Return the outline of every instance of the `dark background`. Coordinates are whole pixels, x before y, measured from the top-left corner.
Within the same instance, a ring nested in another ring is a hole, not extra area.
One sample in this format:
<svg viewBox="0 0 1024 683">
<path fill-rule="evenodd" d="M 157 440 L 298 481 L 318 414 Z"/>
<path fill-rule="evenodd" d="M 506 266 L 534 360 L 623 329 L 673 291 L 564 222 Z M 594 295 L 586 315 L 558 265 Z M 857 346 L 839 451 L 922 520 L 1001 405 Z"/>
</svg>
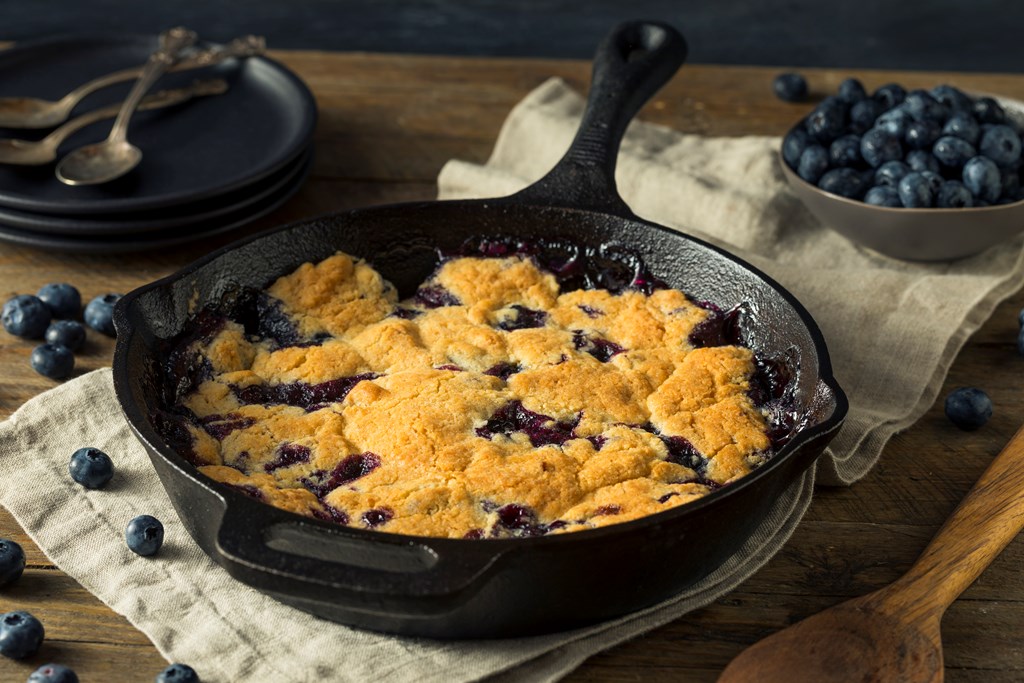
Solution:
<svg viewBox="0 0 1024 683">
<path fill-rule="evenodd" d="M 679 27 L 690 41 L 692 62 L 704 63 L 1012 72 L 1024 72 L 1024 0 L 794 0 L 779 2 L 733 0 L 339 0 L 0 0 L 1 39 L 20 40 L 74 31 L 152 33 L 177 24 L 186 25 L 210 40 L 222 41 L 246 32 L 265 35 L 271 48 L 447 54 L 589 58 L 598 39 L 615 23 L 626 18 L 662 19 Z"/>
</svg>

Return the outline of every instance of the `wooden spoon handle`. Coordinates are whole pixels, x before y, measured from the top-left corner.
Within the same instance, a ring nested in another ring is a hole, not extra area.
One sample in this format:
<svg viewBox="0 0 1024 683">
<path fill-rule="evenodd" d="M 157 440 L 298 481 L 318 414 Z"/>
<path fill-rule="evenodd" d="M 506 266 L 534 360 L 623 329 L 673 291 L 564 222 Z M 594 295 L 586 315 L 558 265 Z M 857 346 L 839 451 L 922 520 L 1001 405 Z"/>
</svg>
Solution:
<svg viewBox="0 0 1024 683">
<path fill-rule="evenodd" d="M 939 617 L 948 607 L 986 568 L 1024 526 L 1024 427 L 1022 427 L 993 461 L 934 537 L 918 560 L 905 575 L 884 592 L 883 600 L 896 607 L 915 620 Z"/>
</svg>

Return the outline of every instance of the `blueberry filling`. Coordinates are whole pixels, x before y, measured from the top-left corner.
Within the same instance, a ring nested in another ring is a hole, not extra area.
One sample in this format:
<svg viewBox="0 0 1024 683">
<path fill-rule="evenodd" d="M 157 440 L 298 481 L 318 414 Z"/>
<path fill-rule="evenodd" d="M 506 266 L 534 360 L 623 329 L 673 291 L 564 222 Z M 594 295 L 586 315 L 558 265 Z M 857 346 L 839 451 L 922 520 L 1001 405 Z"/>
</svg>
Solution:
<svg viewBox="0 0 1024 683">
<path fill-rule="evenodd" d="M 614 505 L 609 505 L 601 506 L 594 511 L 593 516 L 597 516 L 616 515 L 621 513 L 621 507 L 613 504 Z"/>
<path fill-rule="evenodd" d="M 446 289 L 440 286 L 423 286 L 418 289 L 415 296 L 415 300 L 421 305 L 430 309 L 449 306 L 455 306 L 460 305 L 460 301 Z"/>
<path fill-rule="evenodd" d="M 370 509 L 363 513 L 361 520 L 366 527 L 373 528 L 384 524 L 393 518 L 393 512 L 387 508 Z"/>
<path fill-rule="evenodd" d="M 446 365 L 437 366 L 436 369 L 439 370 L 443 370 L 455 372 L 459 372 L 463 371 L 463 368 L 457 365 L 453 364 L 444 364 Z"/>
<path fill-rule="evenodd" d="M 675 492 L 670 492 L 660 497 L 657 502 L 663 504 L 672 498 L 678 496 L 679 494 Z"/>
<path fill-rule="evenodd" d="M 289 443 L 286 443 L 279 446 L 275 460 L 264 465 L 265 472 L 270 473 L 278 469 L 301 463 L 309 462 L 311 454 L 310 448 L 301 445 Z"/>
<path fill-rule="evenodd" d="M 600 435 L 586 437 L 589 442 L 593 445 L 595 450 L 600 450 L 604 446 L 607 441 L 607 437 Z"/>
<path fill-rule="evenodd" d="M 704 302 L 699 304 L 708 310 L 709 314 L 702 322 L 697 324 L 690 333 L 688 340 L 691 345 L 696 348 L 715 347 L 729 345 L 746 345 L 743 325 L 746 312 L 746 306 L 741 304 L 723 313 L 717 306 Z"/>
<path fill-rule="evenodd" d="M 546 312 L 531 309 L 517 304 L 510 307 L 516 311 L 516 317 L 503 320 L 497 325 L 498 328 L 507 331 L 523 329 L 544 327 L 548 316 Z"/>
<path fill-rule="evenodd" d="M 257 423 L 254 417 L 243 417 L 234 413 L 230 413 L 226 415 L 210 415 L 203 418 L 199 421 L 205 431 L 220 442 L 234 431 L 247 428 Z"/>
<path fill-rule="evenodd" d="M 604 315 L 604 312 L 598 309 L 585 305 L 578 305 L 579 309 L 590 318 L 595 319 L 600 316 Z"/>
<path fill-rule="evenodd" d="M 371 380 L 380 376 L 373 373 L 364 374 L 332 380 L 314 385 L 301 382 L 273 385 L 253 385 L 245 387 L 232 386 L 232 391 L 240 402 L 247 405 L 286 405 L 300 407 L 310 411 L 331 403 L 342 401 L 356 384 L 364 380 Z"/>
<path fill-rule="evenodd" d="M 476 435 L 490 440 L 496 434 L 503 434 L 507 436 L 514 432 L 520 431 L 526 433 L 534 447 L 549 445 L 562 445 L 567 441 L 575 438 L 574 429 L 579 423 L 581 415 L 577 415 L 574 420 L 567 422 L 556 422 L 554 418 L 527 410 L 520 401 L 513 401 L 498 409 L 491 417 L 484 426 L 475 430 Z"/>
<path fill-rule="evenodd" d="M 392 315 L 399 318 L 409 320 L 417 317 L 423 313 L 415 309 L 396 307 L 393 312 Z"/>
<path fill-rule="evenodd" d="M 493 366 L 484 372 L 483 374 L 497 377 L 503 380 L 507 381 L 511 375 L 521 371 L 521 367 L 518 363 L 502 362 Z"/>
<path fill-rule="evenodd" d="M 340 462 L 332 471 L 328 477 L 325 470 L 318 470 L 312 473 L 309 478 L 300 479 L 301 483 L 316 496 L 321 499 L 331 491 L 342 485 L 356 480 L 367 475 L 381 465 L 380 457 L 373 453 L 367 453 L 349 455 Z"/>
<path fill-rule="evenodd" d="M 583 350 L 588 353 L 601 362 L 607 362 L 616 355 L 627 350 L 619 345 L 606 339 L 598 337 L 591 337 L 587 335 L 581 330 L 573 330 L 573 339 L 574 347 L 578 350 Z"/>
<path fill-rule="evenodd" d="M 337 509 L 321 500 L 324 511 L 314 509 L 312 513 L 315 518 L 325 521 L 333 522 L 342 525 L 347 525 L 349 522 L 349 516 L 344 512 Z"/>
<path fill-rule="evenodd" d="M 680 436 L 667 436 L 658 434 L 659 438 L 665 445 L 668 451 L 667 461 L 676 464 L 687 467 L 695 471 L 702 479 L 706 473 L 707 459 L 703 457 L 690 441 Z"/>
</svg>

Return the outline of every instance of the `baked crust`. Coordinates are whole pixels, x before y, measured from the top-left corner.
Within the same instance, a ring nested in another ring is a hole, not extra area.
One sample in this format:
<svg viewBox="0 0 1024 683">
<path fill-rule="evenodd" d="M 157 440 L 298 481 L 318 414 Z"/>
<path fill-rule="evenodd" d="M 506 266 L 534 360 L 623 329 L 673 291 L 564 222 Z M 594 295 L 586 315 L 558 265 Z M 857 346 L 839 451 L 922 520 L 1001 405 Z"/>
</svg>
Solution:
<svg viewBox="0 0 1024 683">
<path fill-rule="evenodd" d="M 173 408 L 191 416 L 192 459 L 204 474 L 278 507 L 350 525 L 413 535 L 479 538 L 569 532 L 632 520 L 689 502 L 752 471 L 772 453 L 766 416 L 750 396 L 756 362 L 750 349 L 735 344 L 695 348 L 690 336 L 711 314 L 675 289 L 609 291 L 595 289 L 560 292 L 558 281 L 527 258 L 458 257 L 445 261 L 413 298 L 398 303 L 394 288 L 365 262 L 340 253 L 315 264 L 307 263 L 273 283 L 264 294 L 279 326 L 290 324 L 288 339 L 248 334 L 240 323 L 224 320 L 213 333 L 192 340 L 183 352 L 200 359 L 206 372 Z"/>
</svg>

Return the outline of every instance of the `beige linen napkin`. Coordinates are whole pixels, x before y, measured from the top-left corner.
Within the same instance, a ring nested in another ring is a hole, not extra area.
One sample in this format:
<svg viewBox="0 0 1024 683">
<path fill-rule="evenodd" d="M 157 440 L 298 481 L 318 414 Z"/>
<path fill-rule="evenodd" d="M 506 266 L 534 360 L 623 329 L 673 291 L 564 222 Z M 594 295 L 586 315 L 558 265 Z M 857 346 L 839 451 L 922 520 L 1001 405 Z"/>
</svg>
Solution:
<svg viewBox="0 0 1024 683">
<path fill-rule="evenodd" d="M 120 416 L 107 369 L 73 380 L 30 401 L 0 427 L 0 500 L 56 564 L 147 634 L 168 659 L 193 664 L 205 681 L 442 681 L 448 683 L 489 677 L 553 681 L 579 665 L 586 657 L 710 603 L 756 571 L 785 543 L 810 503 L 814 472 L 794 483 L 740 552 L 702 582 L 673 599 L 621 619 L 572 632 L 511 640 L 446 642 L 383 636 L 318 620 L 237 583 L 202 553 L 181 526 L 143 451 Z M 901 263 L 861 251 L 815 223 L 787 191 L 774 160 L 774 138 L 715 139 L 681 135 L 664 128 L 635 123 L 630 129 L 620 158 L 619 183 L 626 201 L 643 217 L 691 231 L 740 253 L 790 288 L 818 320 L 828 340 L 839 380 L 851 397 L 851 414 L 821 469 L 829 482 L 852 481 L 868 470 L 892 432 L 911 423 L 932 403 L 955 353 L 999 301 L 1019 286 L 1024 267 L 1020 240 L 957 264 L 924 266 Z M 491 196 L 511 193 L 544 174 L 568 146 L 581 111 L 581 99 L 556 79 L 535 90 L 510 115 L 486 167 L 451 161 L 438 180 L 442 197 Z M 118 472 L 108 489 L 87 492 L 67 477 L 68 456 L 84 444 L 99 447 L 112 455 Z M 130 517 L 152 513 L 166 523 L 166 546 L 156 558 L 138 558 L 125 549 L 122 532 Z"/>
<path fill-rule="evenodd" d="M 810 501 L 814 474 L 803 477 L 779 500 L 763 524 L 737 555 L 698 585 L 664 604 L 590 628 L 541 637 L 483 641 L 439 641 L 394 637 L 349 628 L 321 620 L 277 602 L 234 580 L 202 552 L 183 528 L 146 455 L 121 417 L 108 368 L 77 378 L 28 402 L 0 427 L 0 504 L 7 508 L 54 563 L 145 633 L 169 660 L 192 664 L 206 683 L 302 683 L 310 680 L 457 683 L 502 673 L 514 680 L 554 680 L 572 670 L 589 655 L 675 619 L 729 591 L 766 562 L 785 543 Z M 67 470 L 70 454 L 85 444 L 107 451 L 116 465 L 116 476 L 104 490 L 89 491 L 72 482 Z M 165 524 L 165 545 L 153 559 L 133 555 L 124 544 L 124 527 L 137 514 L 153 514 Z"/>
<path fill-rule="evenodd" d="M 1024 280 L 1024 239 L 1019 237 L 976 256 L 948 264 L 916 264 L 891 259 L 859 247 L 833 231 L 823 228 L 788 190 L 777 161 L 778 137 L 713 138 L 683 134 L 658 126 L 635 121 L 624 138 L 617 174 L 620 194 L 635 213 L 644 218 L 716 243 L 754 264 L 785 286 L 804 304 L 824 332 L 838 381 L 850 398 L 850 410 L 845 425 L 818 466 L 818 483 L 847 485 L 862 477 L 874 464 L 889 437 L 913 423 L 933 404 L 951 363 L 966 340 Z M 559 79 L 550 79 L 516 106 L 504 125 L 489 162 L 483 166 L 453 160 L 443 168 L 438 182 L 442 199 L 508 195 L 537 180 L 559 160 L 573 138 L 583 107 L 583 99 Z"/>
</svg>

